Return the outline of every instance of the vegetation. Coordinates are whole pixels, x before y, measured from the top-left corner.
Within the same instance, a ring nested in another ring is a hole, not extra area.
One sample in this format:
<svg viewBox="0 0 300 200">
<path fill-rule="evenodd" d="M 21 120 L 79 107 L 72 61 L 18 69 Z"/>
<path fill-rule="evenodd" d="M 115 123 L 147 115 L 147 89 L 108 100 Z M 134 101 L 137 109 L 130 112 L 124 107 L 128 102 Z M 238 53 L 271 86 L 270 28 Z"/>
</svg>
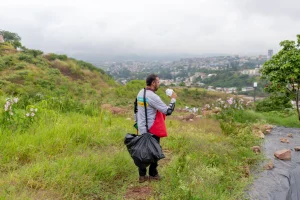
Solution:
<svg viewBox="0 0 300 200">
<path fill-rule="evenodd" d="M 202 108 L 211 102 L 219 102 L 218 98 L 227 99 L 230 106 L 222 106 L 216 103 L 210 108 L 221 107 L 220 112 L 209 117 L 194 118 L 198 121 L 182 121 L 182 115 L 190 115 L 190 113 L 178 112 L 166 121 L 169 137 L 162 139 L 161 142 L 166 158 L 160 161 L 159 172 L 165 178 L 161 181 L 141 184 L 137 182 L 138 172 L 123 142 L 125 134 L 134 131 L 132 105 L 138 91 L 146 85 L 144 81 L 131 81 L 125 86 L 118 85 L 103 71 L 84 61 L 78 61 L 65 55 L 48 54 L 44 55 L 41 51 L 25 49 L 21 51 L 9 51 L 0 48 L 0 151 L 0 199 L 133 199 L 132 191 L 148 189 L 145 199 L 244 199 L 244 188 L 252 181 L 249 171 L 263 157 L 252 152 L 250 146 L 259 145 L 261 141 L 252 133 L 251 127 L 252 123 L 268 123 L 299 127 L 293 110 L 288 109 L 262 113 L 253 111 L 252 107 L 241 110 L 242 103 L 238 101 L 238 106 L 234 106 L 232 96 L 223 93 L 209 92 L 204 89 L 172 87 L 178 93 L 177 110 L 187 105 Z M 122 107 L 123 113 L 114 113 L 105 105 Z M 164 94 L 166 88 L 162 87 L 158 92 L 164 102 L 168 102 L 169 98 Z M 14 48 L 11 44 L 5 43 L 6 48 Z M 261 108 L 268 107 L 264 103 Z"/>
<path fill-rule="evenodd" d="M 267 61 L 263 66 L 261 71 L 264 78 L 271 82 L 265 88 L 268 92 L 277 94 L 278 93 L 285 95 L 291 99 L 295 100 L 297 109 L 298 118 L 300 122 L 299 98 L 300 84 L 300 71 L 299 67 L 300 63 L 300 35 L 297 35 L 297 44 L 293 41 L 286 40 L 281 42 L 280 45 L 282 48 L 277 54 L 273 56 L 271 60 Z"/>
<path fill-rule="evenodd" d="M 4 37 L 4 40 L 8 43 L 10 43 L 13 47 L 14 45 L 14 48 L 22 47 L 21 41 L 21 37 L 16 33 L 8 32 L 10 31 L 0 30 L 0 34 Z"/>
</svg>

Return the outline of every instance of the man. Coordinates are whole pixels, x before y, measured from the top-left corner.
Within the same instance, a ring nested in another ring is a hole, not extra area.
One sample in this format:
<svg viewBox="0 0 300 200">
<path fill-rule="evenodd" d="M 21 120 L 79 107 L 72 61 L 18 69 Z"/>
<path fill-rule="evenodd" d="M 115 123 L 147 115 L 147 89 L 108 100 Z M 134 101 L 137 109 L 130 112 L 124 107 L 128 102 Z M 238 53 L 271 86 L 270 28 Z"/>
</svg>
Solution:
<svg viewBox="0 0 300 200">
<path fill-rule="evenodd" d="M 146 78 L 146 86 L 147 84 L 146 90 L 145 99 L 147 111 L 147 125 L 146 120 L 144 102 L 144 88 L 139 92 L 137 96 L 137 105 L 135 109 L 137 112 L 136 117 L 138 128 L 138 133 L 142 134 L 147 132 L 147 129 L 159 143 L 161 137 L 167 136 L 164 120 L 165 116 L 171 115 L 174 110 L 177 96 L 174 91 L 170 97 L 171 101 L 168 107 L 155 92 L 158 90 L 160 84 L 158 75 L 152 74 Z M 150 164 L 149 171 L 149 179 L 146 175 L 147 171 L 146 165 L 142 163 L 135 162 L 139 169 L 139 181 L 140 183 L 144 182 L 148 180 L 161 180 L 157 170 L 157 166 L 158 166 L 157 162 Z"/>
</svg>

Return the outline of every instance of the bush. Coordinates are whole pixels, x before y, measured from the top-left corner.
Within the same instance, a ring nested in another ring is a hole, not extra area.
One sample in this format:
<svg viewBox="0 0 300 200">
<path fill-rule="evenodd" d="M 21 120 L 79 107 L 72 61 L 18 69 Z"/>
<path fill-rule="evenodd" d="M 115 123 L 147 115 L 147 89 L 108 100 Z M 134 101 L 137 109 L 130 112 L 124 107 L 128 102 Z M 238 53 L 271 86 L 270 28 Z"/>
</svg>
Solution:
<svg viewBox="0 0 300 200">
<path fill-rule="evenodd" d="M 287 108 L 292 108 L 292 105 L 289 98 L 285 96 L 277 96 L 273 95 L 273 96 L 268 97 L 260 101 L 256 104 L 256 111 L 262 112 L 277 111 L 281 111 Z"/>
<path fill-rule="evenodd" d="M 29 63 L 33 63 L 33 59 L 34 59 L 33 55 L 29 54 L 21 53 L 19 56 L 19 60 L 22 61 L 28 62 Z"/>
</svg>

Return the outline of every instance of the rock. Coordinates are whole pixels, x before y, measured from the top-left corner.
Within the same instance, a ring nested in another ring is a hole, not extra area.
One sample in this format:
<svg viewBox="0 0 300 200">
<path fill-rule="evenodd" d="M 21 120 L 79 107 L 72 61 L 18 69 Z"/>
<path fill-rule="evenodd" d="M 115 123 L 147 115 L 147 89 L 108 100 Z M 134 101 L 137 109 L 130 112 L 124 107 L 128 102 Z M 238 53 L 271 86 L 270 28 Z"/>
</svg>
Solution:
<svg viewBox="0 0 300 200">
<path fill-rule="evenodd" d="M 257 154 L 259 154 L 261 151 L 259 146 L 254 146 L 250 148 L 254 151 L 252 152 L 255 152 Z"/>
<path fill-rule="evenodd" d="M 110 107 L 110 111 L 113 113 L 111 114 L 122 114 L 126 111 L 124 109 L 116 107 L 112 107 L 111 109 Z"/>
<path fill-rule="evenodd" d="M 296 152 L 297 151 L 300 151 L 300 146 L 298 146 L 294 148 Z"/>
<path fill-rule="evenodd" d="M 271 129 L 266 129 L 265 132 L 266 134 L 270 134 L 271 133 Z"/>
<path fill-rule="evenodd" d="M 256 132 L 258 133 L 258 137 L 262 139 L 266 138 L 265 137 L 264 133 L 261 131 Z"/>
<path fill-rule="evenodd" d="M 245 177 L 249 177 L 250 175 L 250 169 L 248 165 L 244 166 L 244 169 Z"/>
<path fill-rule="evenodd" d="M 285 149 L 277 151 L 274 153 L 274 155 L 275 157 L 281 160 L 290 160 L 291 158 L 291 150 Z"/>
<path fill-rule="evenodd" d="M 273 129 L 273 126 L 266 124 L 266 126 L 265 124 L 263 128 L 266 130 L 270 130 Z"/>
<path fill-rule="evenodd" d="M 189 119 L 189 121 L 195 121 L 193 119 Z"/>
<path fill-rule="evenodd" d="M 289 143 L 289 140 L 286 138 L 280 138 L 280 142 L 285 143 Z"/>
<path fill-rule="evenodd" d="M 216 109 L 212 110 L 212 112 L 213 113 L 217 114 L 221 112 L 221 110 L 219 109 Z"/>
<path fill-rule="evenodd" d="M 189 120 L 194 118 L 196 116 L 194 114 L 190 114 L 190 115 L 185 116 L 184 115 L 183 120 L 189 121 Z"/>
<path fill-rule="evenodd" d="M 293 137 L 292 133 L 290 133 L 286 136 L 292 138 L 293 138 Z"/>
<path fill-rule="evenodd" d="M 131 120 L 131 118 L 126 118 L 126 120 Z"/>
<path fill-rule="evenodd" d="M 263 169 L 270 170 L 274 168 L 274 165 L 272 161 L 271 161 L 263 167 L 265 168 Z"/>
</svg>

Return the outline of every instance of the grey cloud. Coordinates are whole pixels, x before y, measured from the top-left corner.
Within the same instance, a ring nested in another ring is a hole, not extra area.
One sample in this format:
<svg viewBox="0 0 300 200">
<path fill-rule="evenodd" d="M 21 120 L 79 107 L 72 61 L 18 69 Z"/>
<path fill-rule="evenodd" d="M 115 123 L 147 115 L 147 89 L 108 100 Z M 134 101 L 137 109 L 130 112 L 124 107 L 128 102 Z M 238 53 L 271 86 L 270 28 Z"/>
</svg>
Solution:
<svg viewBox="0 0 300 200">
<path fill-rule="evenodd" d="M 156 0 L 149 1 L 131 0 L 124 1 L 118 0 L 112 0 L 108 2 L 89 0 L 82 1 L 76 0 L 72 1 L 68 0 L 64 1 L 54 0 L 44 5 L 39 0 L 27 0 L 25 4 L 22 0 L 3 3 L 0 15 L 0 29 L 16 32 L 22 37 L 23 44 L 30 48 L 40 49 L 46 52 L 53 52 L 71 55 L 99 55 L 99 57 L 131 54 L 146 55 L 155 55 L 188 54 L 199 55 L 205 53 L 256 54 L 266 53 L 270 47 L 276 52 L 279 48 L 279 41 L 286 39 L 295 39 L 299 31 L 297 24 L 300 17 L 300 1 L 296 0 L 281 1 L 277 0 L 229 0 L 225 1 L 221 0 L 166 0 L 162 1 Z"/>
</svg>

